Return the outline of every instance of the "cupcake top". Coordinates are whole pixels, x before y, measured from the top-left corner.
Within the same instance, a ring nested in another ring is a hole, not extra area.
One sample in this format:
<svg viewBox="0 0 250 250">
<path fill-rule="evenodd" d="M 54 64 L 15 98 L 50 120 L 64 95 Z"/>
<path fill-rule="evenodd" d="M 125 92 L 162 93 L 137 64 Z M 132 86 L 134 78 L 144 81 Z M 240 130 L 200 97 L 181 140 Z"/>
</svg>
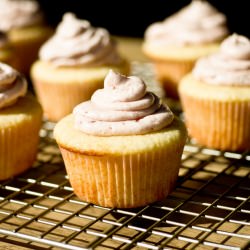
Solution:
<svg viewBox="0 0 250 250">
<path fill-rule="evenodd" d="M 162 22 L 158 22 L 153 24 L 149 26 L 145 33 L 145 37 L 146 41 L 164 45 L 177 45 L 181 46 L 186 45 L 202 44 L 207 43 L 216 42 L 220 41 L 227 36 L 228 32 L 226 21 L 226 16 L 220 12 L 206 1 L 198 0 L 193 0 L 191 3 L 173 15 L 167 18 Z"/>
<path fill-rule="evenodd" d="M 51 62 L 55 66 L 76 66 L 81 65 L 85 66 L 108 65 L 113 65 L 121 63 L 121 59 L 117 52 L 115 43 L 111 38 L 109 32 L 105 29 L 92 27 L 89 21 L 77 19 L 73 13 L 65 13 L 62 21 L 57 27 L 55 35 L 50 39 L 41 47 L 39 55 L 41 60 Z"/>
<path fill-rule="evenodd" d="M 4 31 L 8 31 L 11 29 L 16 28 L 20 28 L 35 25 L 42 23 L 43 17 L 38 4 L 36 1 L 30 0 L 0 0 L 0 16 L 1 20 L 0 25 L 0 30 Z"/>
<path fill-rule="evenodd" d="M 209 56 L 202 58 L 197 61 L 192 73 L 196 79 L 201 80 L 204 82 L 211 84 L 230 85 L 237 85 L 250 86 L 250 40 L 246 37 L 234 34 L 229 37 L 223 41 L 218 52 Z"/>
<path fill-rule="evenodd" d="M 14 69 L 6 64 L 2 63 L 0 63 L 0 109 L 6 107 L 7 107 L 15 103 L 18 99 L 20 97 L 25 95 L 27 90 L 27 83 L 24 77 L 21 76 L 19 72 L 18 72 Z"/>
<path fill-rule="evenodd" d="M 174 116 L 168 107 L 162 105 L 158 97 L 151 92 L 147 92 L 145 83 L 139 78 L 135 76 L 126 77 L 110 70 L 104 81 L 104 88 L 98 90 L 92 95 L 91 100 L 80 104 L 74 108 L 73 112 L 75 119 L 75 128 L 85 133 L 98 136 L 135 135 L 144 134 L 162 129 L 173 122 Z"/>
</svg>

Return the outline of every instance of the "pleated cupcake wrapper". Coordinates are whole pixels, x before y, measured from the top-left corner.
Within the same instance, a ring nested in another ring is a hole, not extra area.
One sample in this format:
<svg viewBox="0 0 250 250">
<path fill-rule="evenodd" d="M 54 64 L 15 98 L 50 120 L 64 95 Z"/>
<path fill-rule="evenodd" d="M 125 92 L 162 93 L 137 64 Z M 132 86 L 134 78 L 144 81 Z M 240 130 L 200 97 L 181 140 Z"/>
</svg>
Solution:
<svg viewBox="0 0 250 250">
<path fill-rule="evenodd" d="M 78 104 L 84 101 L 89 100 L 94 91 L 99 88 L 103 88 L 103 81 L 89 82 L 82 83 L 77 84 L 77 83 L 62 84 L 48 83 L 33 79 L 33 83 L 35 87 L 36 93 L 43 108 L 45 115 L 49 120 L 53 121 L 57 121 L 64 117 L 72 112 L 74 107 Z"/>
<path fill-rule="evenodd" d="M 38 53 L 39 49 L 44 42 L 48 39 L 51 34 L 52 36 L 52 32 L 51 28 L 38 26 L 36 31 L 32 33 L 33 34 L 31 37 L 31 32 L 26 33 L 28 32 L 27 31 L 20 29 L 19 30 L 15 29 L 11 30 L 8 35 L 9 35 L 9 39 L 15 50 L 16 57 L 18 58 L 20 62 L 19 63 L 17 68 L 16 69 L 21 72 L 26 74 L 29 75 L 30 67 L 31 65 L 37 58 Z"/>
<path fill-rule="evenodd" d="M 28 75 L 31 64 L 36 60 L 38 51 L 43 41 L 36 43 L 38 42 L 24 42 L 20 41 L 22 42 L 15 42 L 14 47 L 15 50 L 18 58 L 19 58 L 20 62 L 18 66 L 17 70 L 23 73 Z"/>
<path fill-rule="evenodd" d="M 179 82 L 182 78 L 185 75 L 191 71 L 194 65 L 194 61 L 176 61 L 166 60 L 164 61 L 155 61 L 155 65 L 157 77 L 165 91 L 167 96 L 172 96 L 170 97 L 178 98 L 178 88 Z"/>
<path fill-rule="evenodd" d="M 22 172 L 30 167 L 35 159 L 36 156 L 38 140 L 39 140 L 38 134 L 41 122 L 40 119 L 35 120 L 26 122 L 18 123 L 7 128 L 0 128 L 0 180 L 3 180 L 9 178 Z"/>
<path fill-rule="evenodd" d="M 250 102 L 242 102 L 238 101 L 232 102 L 227 102 L 212 100 L 204 100 L 188 96 L 182 93 L 182 102 L 185 114 L 185 118 L 190 135 L 196 139 L 199 143 L 209 147 L 225 150 L 230 150 L 234 151 L 250 149 Z"/>
<path fill-rule="evenodd" d="M 76 195 L 80 197 L 82 200 L 106 207 L 116 207 L 125 208 L 142 206 L 152 202 L 160 200 L 167 196 L 174 186 L 178 173 L 182 151 L 182 147 L 177 147 L 173 146 L 167 153 L 166 150 L 158 150 L 138 154 L 134 154 L 115 156 L 92 156 L 70 151 L 61 147 L 61 151 L 63 156 L 70 182 Z"/>
</svg>

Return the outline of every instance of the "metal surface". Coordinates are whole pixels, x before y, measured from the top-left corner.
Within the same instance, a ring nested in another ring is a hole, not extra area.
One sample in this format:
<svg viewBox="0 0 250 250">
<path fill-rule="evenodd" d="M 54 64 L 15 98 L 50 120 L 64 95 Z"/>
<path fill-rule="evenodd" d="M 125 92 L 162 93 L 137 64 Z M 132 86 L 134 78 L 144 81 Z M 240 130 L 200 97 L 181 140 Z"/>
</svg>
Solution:
<svg viewBox="0 0 250 250">
<path fill-rule="evenodd" d="M 148 206 L 134 209 L 120 209 L 99 207 L 79 200 L 74 194 L 68 180 L 60 153 L 52 136 L 53 123 L 45 122 L 41 133 L 41 141 L 36 162 L 30 170 L 15 178 L 0 183 L 0 241 L 34 249 L 248 249 L 250 240 L 250 154 L 246 152 L 242 154 L 213 150 L 201 147 L 192 142 L 186 144 L 182 159 L 182 163 L 176 188 L 166 199 Z"/>
</svg>

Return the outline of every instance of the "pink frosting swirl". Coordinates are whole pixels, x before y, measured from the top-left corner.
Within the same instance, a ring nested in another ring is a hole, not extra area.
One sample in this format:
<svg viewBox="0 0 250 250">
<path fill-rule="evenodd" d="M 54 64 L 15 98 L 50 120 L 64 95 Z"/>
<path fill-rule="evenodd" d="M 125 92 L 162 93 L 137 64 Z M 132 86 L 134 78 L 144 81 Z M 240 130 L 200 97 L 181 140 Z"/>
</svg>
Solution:
<svg viewBox="0 0 250 250">
<path fill-rule="evenodd" d="M 111 38 L 107 30 L 100 28 L 94 28 L 88 21 L 77 19 L 75 15 L 71 13 L 64 14 L 62 22 L 58 26 L 55 35 L 44 44 L 40 50 L 39 56 L 41 60 L 52 62 L 54 66 L 68 66 L 81 65 L 88 66 L 109 64 L 113 65 L 121 63 L 121 59 L 117 52 L 115 43 Z"/>
<path fill-rule="evenodd" d="M 75 117 L 75 127 L 87 134 L 99 136 L 126 135 L 132 135 L 143 134 L 159 130 L 169 125 L 173 120 L 174 116 L 168 107 L 162 105 L 158 97 L 151 92 L 147 92 L 145 83 L 139 78 L 135 76 L 126 77 L 110 70 L 104 81 L 104 88 L 98 90 L 92 95 L 91 100 L 80 104 L 74 108 L 73 113 Z"/>
<path fill-rule="evenodd" d="M 27 88 L 27 83 L 25 79 L 15 70 L 11 67 L 6 64 L 2 63 L 0 63 L 0 109 L 11 105 L 15 103 L 19 97 L 23 96 L 26 94 Z"/>
<path fill-rule="evenodd" d="M 155 23 L 149 26 L 145 34 L 146 41 L 166 45 L 176 45 L 201 44 L 205 43 L 216 42 L 221 40 L 228 35 L 228 30 L 226 24 L 226 19 L 225 15 L 221 13 L 206 1 L 197 0 L 193 0 L 190 4 L 182 9 L 178 12 L 171 16 L 167 18 L 162 22 Z"/>
<path fill-rule="evenodd" d="M 30 26 L 35 25 L 42 23 L 43 19 L 43 17 L 38 4 L 36 1 L 30 0 L 1 0 L 0 3 L 0 16 L 1 20 L 0 25 L 0 30 L 4 31 L 8 31 L 13 28 L 17 28 Z"/>
<path fill-rule="evenodd" d="M 210 84 L 231 85 L 250 85 L 250 40 L 246 37 L 235 34 L 233 34 L 222 42 L 220 49 L 217 53 L 211 55 L 198 60 L 193 70 L 193 75 L 198 79 Z"/>
</svg>

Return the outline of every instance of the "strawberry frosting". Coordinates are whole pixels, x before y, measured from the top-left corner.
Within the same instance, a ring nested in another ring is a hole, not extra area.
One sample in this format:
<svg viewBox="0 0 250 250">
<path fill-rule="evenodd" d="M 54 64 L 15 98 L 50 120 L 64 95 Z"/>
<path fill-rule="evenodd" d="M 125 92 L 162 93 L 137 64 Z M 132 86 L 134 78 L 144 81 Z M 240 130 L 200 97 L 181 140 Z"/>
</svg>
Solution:
<svg viewBox="0 0 250 250">
<path fill-rule="evenodd" d="M 63 17 L 62 21 L 57 27 L 55 35 L 46 42 L 40 49 L 39 56 L 41 60 L 51 62 L 55 67 L 81 65 L 85 66 L 106 65 L 115 65 L 121 63 L 122 60 L 118 54 L 115 43 L 111 38 L 109 32 L 105 29 L 92 27 L 88 21 L 79 19 L 72 13 L 66 13 Z"/>
<path fill-rule="evenodd" d="M 24 77 L 23 77 L 15 70 L 11 67 L 6 64 L 2 63 L 0 63 L 0 109 L 6 107 L 7 107 L 15 103 L 18 99 L 20 97 L 25 95 L 27 90 L 27 83 Z"/>
<path fill-rule="evenodd" d="M 175 117 L 168 107 L 162 105 L 158 97 L 151 92 L 147 92 L 145 83 L 139 78 L 135 76 L 126 77 L 110 70 L 104 81 L 104 88 L 98 90 L 92 95 L 91 100 L 80 104 L 74 108 L 73 113 L 75 117 L 75 125 L 76 129 L 80 130 L 87 134 L 99 136 L 126 135 L 132 135 L 143 134 L 159 130 L 169 125 Z"/>
<path fill-rule="evenodd" d="M 167 18 L 162 22 L 153 23 L 153 24 L 149 26 L 145 33 L 145 38 L 147 42 L 154 43 L 161 45 L 178 45 L 201 44 L 221 41 L 223 39 L 228 35 L 228 31 L 226 23 L 226 16 L 221 13 L 208 2 L 200 0 L 193 0 L 190 4 L 171 16 Z"/>
<path fill-rule="evenodd" d="M 229 37 L 223 41 L 218 52 L 209 56 L 199 59 L 196 64 L 193 70 L 193 74 L 195 78 L 211 84 L 230 85 L 246 85 L 250 86 L 250 40 L 246 37 L 236 34 L 234 34 Z"/>
<path fill-rule="evenodd" d="M 0 16 L 1 20 L 0 25 L 0 30 L 5 31 L 5 32 L 10 30 L 10 29 L 30 26 L 35 25 L 42 23 L 43 19 L 43 16 L 40 9 L 38 2 L 33 0 L 0 0 Z"/>
</svg>

